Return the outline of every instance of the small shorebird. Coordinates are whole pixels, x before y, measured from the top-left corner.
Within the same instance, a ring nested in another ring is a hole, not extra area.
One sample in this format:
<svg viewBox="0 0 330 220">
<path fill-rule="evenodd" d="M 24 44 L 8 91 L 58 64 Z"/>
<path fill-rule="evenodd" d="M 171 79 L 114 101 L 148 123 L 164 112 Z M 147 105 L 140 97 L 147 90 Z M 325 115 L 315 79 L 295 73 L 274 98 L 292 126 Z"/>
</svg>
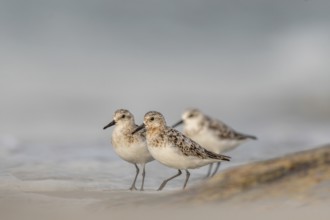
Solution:
<svg viewBox="0 0 330 220">
<path fill-rule="evenodd" d="M 123 109 L 118 109 L 114 114 L 113 121 L 106 125 L 103 129 L 116 125 L 112 133 L 111 141 L 115 151 L 122 159 L 126 161 L 135 165 L 136 170 L 136 174 L 133 182 L 129 190 L 136 190 L 135 184 L 139 173 L 139 168 L 137 164 L 142 165 L 143 169 L 142 174 L 142 182 L 140 190 L 142 191 L 144 190 L 145 168 L 145 164 L 153 160 L 154 160 L 148 150 L 146 142 L 145 133 L 140 132 L 133 134 L 131 133 L 138 127 L 135 123 L 133 114 L 127 110 Z"/>
<path fill-rule="evenodd" d="M 249 139 L 257 140 L 255 136 L 244 134 L 237 132 L 233 129 L 224 123 L 218 120 L 209 117 L 197 109 L 187 109 L 182 115 L 182 120 L 181 120 L 172 126 L 173 128 L 183 123 L 184 124 L 183 133 L 190 138 L 198 143 L 205 148 L 217 154 L 224 153 L 234 149 L 241 144 Z M 207 176 L 212 176 L 216 174 L 220 166 L 221 162 L 217 162 L 217 165 L 214 171 L 211 175 L 212 165 L 214 164 L 210 164 Z"/>
<path fill-rule="evenodd" d="M 166 125 L 165 119 L 161 113 L 154 111 L 147 112 L 144 117 L 144 123 L 137 128 L 133 133 L 134 133 L 144 128 L 146 129 L 146 138 L 149 151 L 156 160 L 165 165 L 172 168 L 178 169 L 178 173 L 175 175 L 163 181 L 158 190 L 162 190 L 168 182 L 182 174 L 181 170 L 186 170 L 186 178 L 183 186 L 183 190 L 186 186 L 190 175 L 188 169 L 192 169 L 207 165 L 208 164 L 220 161 L 229 161 L 230 157 L 213 153 L 205 149 L 195 142 L 178 131 Z"/>
</svg>

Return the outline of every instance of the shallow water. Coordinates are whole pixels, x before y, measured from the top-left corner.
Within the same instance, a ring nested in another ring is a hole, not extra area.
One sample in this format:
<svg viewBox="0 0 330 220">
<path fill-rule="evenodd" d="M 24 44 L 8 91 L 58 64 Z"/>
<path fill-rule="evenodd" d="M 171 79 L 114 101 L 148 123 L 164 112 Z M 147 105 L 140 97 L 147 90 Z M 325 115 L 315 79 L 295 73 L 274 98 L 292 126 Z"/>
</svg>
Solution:
<svg viewBox="0 0 330 220">
<path fill-rule="evenodd" d="M 69 191 L 76 190 L 99 191 L 125 190 L 128 189 L 135 174 L 135 170 L 134 166 L 120 159 L 113 150 L 110 143 L 105 140 L 93 143 L 64 143 L 60 144 L 42 143 L 21 143 L 17 140 L 7 138 L 0 139 L 0 190 L 27 191 Z M 241 164 L 275 157 L 321 145 L 329 142 L 327 130 L 330 129 L 321 126 L 310 129 L 311 124 L 304 125 L 300 123 L 299 132 L 294 132 L 293 128 L 287 127 L 285 131 L 283 127 L 280 133 L 277 128 L 256 128 L 259 140 L 247 142 L 236 149 L 228 153 L 232 158 L 232 162 L 223 162 L 219 171 Z M 167 168 L 155 161 L 147 164 L 147 173 L 145 186 L 147 190 L 155 190 L 164 179 L 176 173 L 174 169 Z M 191 170 L 191 178 L 188 186 L 201 182 L 207 170 L 207 167 L 198 169 Z M 184 174 L 167 185 L 166 190 L 181 189 L 184 179 Z M 112 131 L 107 131 L 109 136 Z"/>
</svg>

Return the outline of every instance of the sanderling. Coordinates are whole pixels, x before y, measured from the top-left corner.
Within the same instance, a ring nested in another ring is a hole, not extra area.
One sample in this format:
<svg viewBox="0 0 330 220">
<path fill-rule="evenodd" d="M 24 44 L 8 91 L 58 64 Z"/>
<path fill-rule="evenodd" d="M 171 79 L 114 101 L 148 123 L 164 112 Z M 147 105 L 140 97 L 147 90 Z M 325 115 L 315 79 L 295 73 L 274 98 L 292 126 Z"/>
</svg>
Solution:
<svg viewBox="0 0 330 220">
<path fill-rule="evenodd" d="M 224 123 L 218 120 L 210 118 L 197 109 L 187 109 L 182 115 L 182 119 L 171 127 L 175 127 L 183 123 L 184 125 L 183 133 L 190 138 L 198 143 L 205 148 L 217 154 L 224 153 L 232 150 L 242 143 L 250 139 L 257 139 L 255 136 L 243 134 L 236 131 Z M 220 162 L 218 162 L 216 168 L 211 176 L 215 175 L 220 165 Z M 212 168 L 212 164 L 210 164 L 207 176 L 210 176 Z"/>
<path fill-rule="evenodd" d="M 106 125 L 103 129 L 116 125 L 112 133 L 111 141 L 115 151 L 122 159 L 126 161 L 135 165 L 136 169 L 136 174 L 133 182 L 129 190 L 136 190 L 135 184 L 139 173 L 139 168 L 137 164 L 141 164 L 143 168 L 142 175 L 142 184 L 140 190 L 142 191 L 144 190 L 145 168 L 145 164 L 153 160 L 154 160 L 148 150 L 145 135 L 145 133 L 141 132 L 134 134 L 131 133 L 138 127 L 135 123 L 133 114 L 127 110 L 123 109 L 118 109 L 114 114 L 113 121 Z"/>
<path fill-rule="evenodd" d="M 229 161 L 230 157 L 213 153 L 205 149 L 195 142 L 178 131 L 166 125 L 165 119 L 161 113 L 154 111 L 147 112 L 144 117 L 144 123 L 137 128 L 133 133 L 134 133 L 144 128 L 146 129 L 146 138 L 149 151 L 156 160 L 165 165 L 172 168 L 178 169 L 178 173 L 175 175 L 163 181 L 158 190 L 162 190 L 167 182 L 182 174 L 181 170 L 186 170 L 186 178 L 183 186 L 183 190 L 186 186 L 191 173 L 187 170 L 196 168 L 219 161 Z"/>
</svg>

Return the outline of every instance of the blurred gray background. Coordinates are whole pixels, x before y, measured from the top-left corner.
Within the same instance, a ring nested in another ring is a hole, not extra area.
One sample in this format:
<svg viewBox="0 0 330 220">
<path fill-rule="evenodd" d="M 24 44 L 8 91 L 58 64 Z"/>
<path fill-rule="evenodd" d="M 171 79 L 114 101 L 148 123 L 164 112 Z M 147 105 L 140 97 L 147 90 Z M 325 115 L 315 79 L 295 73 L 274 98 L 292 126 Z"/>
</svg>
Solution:
<svg viewBox="0 0 330 220">
<path fill-rule="evenodd" d="M 257 135 L 261 140 L 298 139 L 309 136 L 317 143 L 327 142 L 330 125 L 330 0 L 280 0 L 276 1 L 234 0 L 166 0 L 141 1 L 125 0 L 112 1 L 100 0 L 59 0 L 55 1 L 21 0 L 0 0 L 0 136 L 4 141 L 65 142 L 102 141 L 109 138 L 109 131 L 103 131 L 102 127 L 112 120 L 113 112 L 119 108 L 127 108 L 135 114 L 137 123 L 141 123 L 145 112 L 151 110 L 162 111 L 169 124 L 176 122 L 186 107 L 197 107 L 212 116 L 221 119 L 240 131 Z"/>
</svg>

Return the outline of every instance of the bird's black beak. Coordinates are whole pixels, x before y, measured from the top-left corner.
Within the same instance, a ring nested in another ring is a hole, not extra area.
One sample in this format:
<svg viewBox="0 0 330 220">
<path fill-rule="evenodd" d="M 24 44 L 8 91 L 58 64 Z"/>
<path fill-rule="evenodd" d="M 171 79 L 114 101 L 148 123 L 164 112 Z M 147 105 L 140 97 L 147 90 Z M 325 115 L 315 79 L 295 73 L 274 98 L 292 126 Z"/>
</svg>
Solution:
<svg viewBox="0 0 330 220">
<path fill-rule="evenodd" d="M 107 128 L 112 126 L 115 125 L 116 122 L 114 120 L 112 121 L 107 125 L 102 129 L 107 129 Z"/>
<path fill-rule="evenodd" d="M 144 126 L 146 125 L 142 124 L 136 128 L 132 133 L 133 134 L 134 134 L 140 130 L 144 129 L 146 127 Z"/>
<path fill-rule="evenodd" d="M 172 128 L 174 128 L 178 126 L 183 123 L 183 120 L 181 120 L 179 121 L 172 126 Z"/>
</svg>

